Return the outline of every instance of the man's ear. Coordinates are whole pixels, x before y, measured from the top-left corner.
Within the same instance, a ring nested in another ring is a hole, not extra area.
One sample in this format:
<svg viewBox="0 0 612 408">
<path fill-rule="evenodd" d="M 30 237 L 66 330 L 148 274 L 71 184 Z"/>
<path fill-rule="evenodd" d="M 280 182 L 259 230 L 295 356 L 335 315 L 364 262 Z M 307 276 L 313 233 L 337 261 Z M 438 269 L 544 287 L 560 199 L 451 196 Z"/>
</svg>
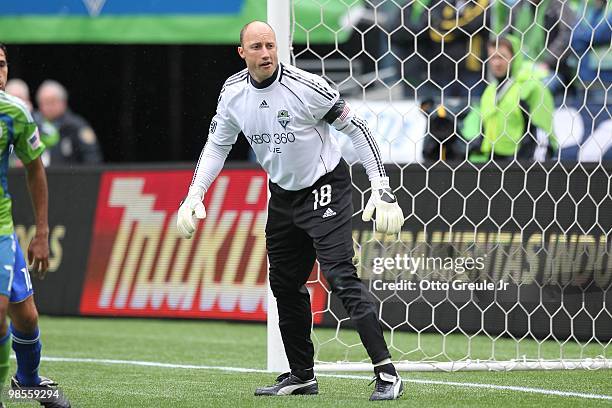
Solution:
<svg viewBox="0 0 612 408">
<path fill-rule="evenodd" d="M 243 59 L 245 59 L 244 54 L 244 50 L 242 46 L 238 46 L 237 49 L 239 56 Z"/>
</svg>

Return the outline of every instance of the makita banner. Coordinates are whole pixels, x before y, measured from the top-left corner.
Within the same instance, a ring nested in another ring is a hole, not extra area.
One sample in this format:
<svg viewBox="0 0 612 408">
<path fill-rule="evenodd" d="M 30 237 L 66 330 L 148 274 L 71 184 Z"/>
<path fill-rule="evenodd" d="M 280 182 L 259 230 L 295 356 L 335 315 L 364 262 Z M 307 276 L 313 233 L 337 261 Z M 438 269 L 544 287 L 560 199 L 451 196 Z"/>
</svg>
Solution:
<svg viewBox="0 0 612 408">
<path fill-rule="evenodd" d="M 176 215 L 180 200 L 191 180 L 192 171 L 105 172 L 101 180 L 86 279 L 81 299 L 80 312 L 85 315 L 209 318 L 266 321 L 267 270 L 264 229 L 266 220 L 267 190 L 265 173 L 259 169 L 224 170 L 206 194 L 204 203 L 207 209 L 207 218 L 201 222 L 194 237 L 190 240 L 181 239 L 176 229 Z M 312 289 L 314 307 L 320 308 L 324 304 L 323 289 Z"/>
</svg>

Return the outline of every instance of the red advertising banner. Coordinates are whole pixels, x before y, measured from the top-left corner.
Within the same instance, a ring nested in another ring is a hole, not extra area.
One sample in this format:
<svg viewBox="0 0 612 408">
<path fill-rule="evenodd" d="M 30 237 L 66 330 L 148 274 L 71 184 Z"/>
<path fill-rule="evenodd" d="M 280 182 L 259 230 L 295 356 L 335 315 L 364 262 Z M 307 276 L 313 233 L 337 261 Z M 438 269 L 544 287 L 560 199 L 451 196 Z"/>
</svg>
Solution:
<svg viewBox="0 0 612 408">
<path fill-rule="evenodd" d="M 192 176 L 192 171 L 110 171 L 103 174 L 101 180 L 88 266 L 80 304 L 80 313 L 86 315 L 210 318 L 266 321 L 267 271 L 264 230 L 266 219 L 267 190 L 265 173 L 260 170 L 229 170 L 222 172 L 205 196 L 207 218 L 199 223 L 197 232 L 191 240 L 181 239 L 176 229 L 176 219 L 178 207 Z M 325 310 L 327 301 L 327 293 L 320 284 L 310 286 L 313 310 Z M 322 320 L 323 313 L 315 313 L 316 324 Z"/>
</svg>

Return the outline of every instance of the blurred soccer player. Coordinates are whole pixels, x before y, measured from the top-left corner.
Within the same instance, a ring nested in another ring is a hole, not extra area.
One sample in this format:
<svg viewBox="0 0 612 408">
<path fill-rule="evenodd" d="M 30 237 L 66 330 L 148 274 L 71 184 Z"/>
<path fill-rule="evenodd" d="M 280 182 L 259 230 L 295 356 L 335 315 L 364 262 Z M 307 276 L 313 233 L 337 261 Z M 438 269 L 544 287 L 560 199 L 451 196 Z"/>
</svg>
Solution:
<svg viewBox="0 0 612 408">
<path fill-rule="evenodd" d="M 230 150 L 241 131 L 245 134 L 259 162 L 269 175 L 271 196 L 269 203 L 266 230 L 266 242 L 269 260 L 269 282 L 278 303 L 279 325 L 291 372 L 280 375 L 274 385 L 257 389 L 255 395 L 318 394 L 318 386 L 314 371 L 314 349 L 310 337 L 312 321 L 309 295 L 305 285 L 316 259 L 332 290 L 340 299 L 356 327 L 374 366 L 376 385 L 370 400 L 387 400 L 399 398 L 403 391 L 402 382 L 392 363 L 374 305 L 367 297 L 367 289 L 358 277 L 352 259 L 354 254 L 352 240 L 352 185 L 348 166 L 341 156 L 340 150 L 329 129 L 330 124 L 350 137 L 371 181 L 372 193 L 363 213 L 363 221 L 370 221 L 375 210 L 377 231 L 396 235 L 405 221 L 402 212 L 390 188 L 377 145 L 366 124 L 322 78 L 289 65 L 278 63 L 275 34 L 268 24 L 254 20 L 243 28 L 240 37 L 239 55 L 245 60 L 247 68 L 227 79 L 221 91 L 216 114 L 211 123 L 207 143 L 203 149 L 188 193 L 178 212 L 177 228 L 184 237 L 190 238 L 195 231 L 197 220 L 206 217 L 203 196 L 219 173 Z"/>
<path fill-rule="evenodd" d="M 34 274 L 42 278 L 47 271 L 49 264 L 48 194 L 46 176 L 40 157 L 45 147 L 40 141 L 37 127 L 27 107 L 20 100 L 5 93 L 8 74 L 7 52 L 5 46 L 0 43 L 0 149 L 1 153 L 0 180 L 0 351 L 0 381 L 4 384 L 9 368 L 9 342 L 12 334 L 12 344 L 17 360 L 17 371 L 11 380 L 11 388 L 38 388 L 46 390 L 57 388 L 57 383 L 38 374 L 41 352 L 41 345 L 37 311 L 33 298 L 33 291 L 29 271 L 15 234 L 11 212 L 12 203 L 7 188 L 8 155 L 12 146 L 26 169 L 28 186 L 33 204 L 36 223 L 36 232 L 28 248 L 28 260 Z M 44 407 L 70 407 L 70 403 L 60 394 L 60 396 L 39 401 Z M 10 332 L 6 320 L 7 312 L 11 319 Z"/>
</svg>

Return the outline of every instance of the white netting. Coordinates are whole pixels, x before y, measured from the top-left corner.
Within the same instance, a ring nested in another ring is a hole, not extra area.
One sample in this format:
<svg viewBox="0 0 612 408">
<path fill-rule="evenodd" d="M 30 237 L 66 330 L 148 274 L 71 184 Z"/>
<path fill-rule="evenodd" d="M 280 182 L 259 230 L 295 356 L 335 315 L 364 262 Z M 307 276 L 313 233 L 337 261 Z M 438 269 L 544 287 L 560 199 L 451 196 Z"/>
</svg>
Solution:
<svg viewBox="0 0 612 408">
<path fill-rule="evenodd" d="M 610 49 L 610 7 L 601 1 L 531 0 L 365 0 L 294 0 L 292 18 L 293 64 L 324 76 L 367 120 L 379 144 L 407 223 L 401 236 L 385 238 L 372 233 L 371 226 L 354 223 L 358 270 L 380 307 L 381 320 L 394 358 L 403 369 L 504 369 L 612 367 L 609 350 L 612 333 L 612 257 L 610 253 L 612 225 L 612 124 L 607 96 L 612 76 Z M 367 356 L 338 301 L 325 289 L 327 309 L 315 312 L 314 337 L 318 367 L 333 369 L 367 369 Z M 372 270 L 376 258 L 392 258 L 399 254 L 414 258 L 485 257 L 486 268 L 462 272 L 438 266 L 419 268 L 412 275 L 396 265 L 378 274 Z M 353 170 L 358 217 L 369 194 L 367 182 L 348 139 L 337 134 L 344 155 Z M 508 283 L 507 289 L 456 290 L 451 286 L 453 281 Z M 510 81 L 496 71 L 508 57 L 503 38 L 511 38 Z M 414 281 L 416 289 L 399 288 L 380 290 L 375 281 L 390 283 Z M 419 286 L 423 281 L 449 283 L 449 289 L 436 290 Z M 310 287 L 326 288 L 322 279 L 315 280 Z M 336 328 L 332 331 L 319 329 L 318 323 Z"/>
</svg>

